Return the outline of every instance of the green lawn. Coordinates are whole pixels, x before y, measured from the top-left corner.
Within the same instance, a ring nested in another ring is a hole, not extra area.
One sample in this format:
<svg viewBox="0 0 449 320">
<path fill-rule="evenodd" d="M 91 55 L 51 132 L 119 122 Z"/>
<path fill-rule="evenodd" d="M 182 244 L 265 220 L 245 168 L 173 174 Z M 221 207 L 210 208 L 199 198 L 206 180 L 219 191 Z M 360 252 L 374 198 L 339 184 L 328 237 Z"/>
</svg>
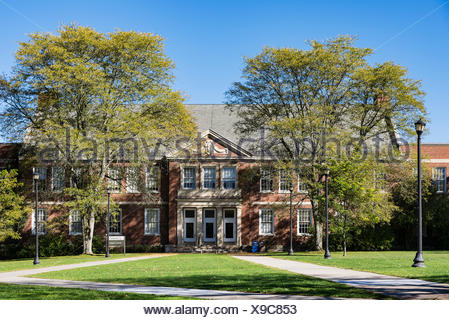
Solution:
<svg viewBox="0 0 449 320">
<path fill-rule="evenodd" d="M 0 272 L 14 271 L 19 270 L 31 269 L 54 266 L 68 264 L 80 263 L 85 262 L 93 261 L 106 260 L 103 253 L 103 255 L 92 255 L 63 256 L 55 257 L 44 257 L 40 258 L 40 265 L 33 265 L 33 258 L 22 259 L 8 260 L 0 260 Z M 115 259 L 128 257 L 140 256 L 144 254 L 134 254 L 132 253 L 125 256 L 122 254 L 111 254 L 111 257 L 107 259 Z"/>
<path fill-rule="evenodd" d="M 34 277 L 91 281 L 114 283 L 124 283 L 151 286 L 161 286 L 208 289 L 239 291 L 250 292 L 307 295 L 331 297 L 364 298 L 374 298 L 381 299 L 385 297 L 376 293 L 324 280 L 318 279 L 242 261 L 227 255 L 211 254 L 181 254 L 165 257 L 100 266 L 90 267 L 39 274 Z"/>
<path fill-rule="evenodd" d="M 125 293 L 100 291 L 96 290 L 59 288 L 46 286 L 34 286 L 22 285 L 4 284 L 0 283 L 0 300 L 178 300 L 191 299 L 193 298 L 160 296 L 147 294 Z"/>
<path fill-rule="evenodd" d="M 276 253 L 266 254 L 275 257 L 304 262 L 308 262 L 322 265 L 372 272 L 408 278 L 413 278 L 436 282 L 449 283 L 449 251 L 433 251 L 423 252 L 426 268 L 412 268 L 413 260 L 416 252 L 408 251 L 381 251 L 379 252 L 348 252 L 346 257 L 343 257 L 341 252 L 331 252 L 332 259 L 325 260 L 322 253 L 311 252 L 311 253 L 298 252 L 293 256 L 289 256 L 284 253 Z"/>
</svg>

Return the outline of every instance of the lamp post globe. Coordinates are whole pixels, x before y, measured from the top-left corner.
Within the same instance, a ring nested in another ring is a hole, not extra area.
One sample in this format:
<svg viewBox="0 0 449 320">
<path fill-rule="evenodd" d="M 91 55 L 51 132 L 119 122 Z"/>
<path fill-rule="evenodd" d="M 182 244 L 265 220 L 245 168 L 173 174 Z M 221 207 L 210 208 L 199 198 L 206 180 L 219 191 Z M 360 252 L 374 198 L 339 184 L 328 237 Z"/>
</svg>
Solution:
<svg viewBox="0 0 449 320">
<path fill-rule="evenodd" d="M 330 169 L 326 166 L 324 169 L 325 183 L 325 202 L 326 222 L 326 230 L 325 251 L 324 258 L 327 259 L 331 259 L 331 257 L 329 249 L 329 218 L 328 197 L 328 177 L 330 173 Z"/>
<path fill-rule="evenodd" d="M 35 265 L 40 264 L 39 255 L 39 231 L 38 224 L 39 226 L 38 215 L 38 184 L 40 176 L 39 173 L 35 172 L 34 171 L 33 176 L 35 191 L 35 207 L 34 218 L 35 226 L 34 224 L 35 236 L 35 257 L 33 263 Z"/>
<path fill-rule="evenodd" d="M 412 267 L 425 267 L 422 249 L 422 189 L 421 166 L 421 136 L 424 130 L 426 123 L 420 118 L 415 124 L 415 128 L 417 135 L 417 164 L 418 196 L 418 240 L 418 249 Z"/>
</svg>

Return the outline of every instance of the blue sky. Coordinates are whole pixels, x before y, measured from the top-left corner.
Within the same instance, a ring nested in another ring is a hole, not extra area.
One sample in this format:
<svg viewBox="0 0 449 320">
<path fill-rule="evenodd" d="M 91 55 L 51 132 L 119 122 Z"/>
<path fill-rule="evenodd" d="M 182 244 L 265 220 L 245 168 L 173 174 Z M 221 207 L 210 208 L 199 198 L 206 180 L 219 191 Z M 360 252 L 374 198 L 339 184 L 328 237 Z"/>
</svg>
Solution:
<svg viewBox="0 0 449 320">
<path fill-rule="evenodd" d="M 427 110 L 430 114 L 429 134 L 424 137 L 425 142 L 449 143 L 447 132 L 449 117 L 449 0 L 402 1 L 301 1 L 275 0 L 177 1 L 120 1 L 112 0 L 104 1 L 86 0 L 70 1 L 32 1 L 0 0 L 0 73 L 8 73 L 14 63 L 14 52 L 18 49 L 18 41 L 26 41 L 27 34 L 39 31 L 55 32 L 60 24 L 75 22 L 81 25 L 88 25 L 102 32 L 110 32 L 116 29 L 157 33 L 165 37 L 166 53 L 176 62 L 175 87 L 185 93 L 188 103 L 222 103 L 225 91 L 240 77 L 243 57 L 256 55 L 265 46 L 306 48 L 305 40 L 323 40 L 345 34 L 358 35 L 357 46 L 377 49 L 370 62 L 392 61 L 407 67 L 412 78 L 422 80 Z"/>
</svg>

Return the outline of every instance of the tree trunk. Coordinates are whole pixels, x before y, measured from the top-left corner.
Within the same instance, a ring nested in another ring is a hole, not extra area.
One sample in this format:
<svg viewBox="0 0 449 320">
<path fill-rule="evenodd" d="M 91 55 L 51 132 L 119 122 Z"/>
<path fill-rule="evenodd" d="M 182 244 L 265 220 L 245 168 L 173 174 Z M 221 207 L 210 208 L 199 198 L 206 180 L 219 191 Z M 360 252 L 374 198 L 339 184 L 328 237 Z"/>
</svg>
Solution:
<svg viewBox="0 0 449 320">
<path fill-rule="evenodd" d="M 84 254 L 93 255 L 92 245 L 93 243 L 94 228 L 95 220 L 95 216 L 93 212 L 90 212 L 84 217 L 85 221 L 85 226 L 86 226 L 83 231 L 83 252 Z"/>
<path fill-rule="evenodd" d="M 324 250 L 323 249 L 323 242 L 322 240 L 323 236 L 323 232 L 322 227 L 323 227 L 322 223 L 315 220 L 315 229 L 316 233 L 315 244 L 315 250 L 320 251 Z"/>
<path fill-rule="evenodd" d="M 344 216 L 343 234 L 343 256 L 346 256 L 346 248 L 347 244 L 346 237 L 346 213 Z"/>
</svg>

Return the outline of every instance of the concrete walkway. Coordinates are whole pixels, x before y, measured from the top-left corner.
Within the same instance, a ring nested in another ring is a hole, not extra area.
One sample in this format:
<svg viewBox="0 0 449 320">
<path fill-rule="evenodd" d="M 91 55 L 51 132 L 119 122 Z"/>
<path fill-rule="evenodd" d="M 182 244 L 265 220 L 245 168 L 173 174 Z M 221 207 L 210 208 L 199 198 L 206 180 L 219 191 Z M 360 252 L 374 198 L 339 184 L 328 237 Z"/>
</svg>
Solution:
<svg viewBox="0 0 449 320">
<path fill-rule="evenodd" d="M 41 268 L 0 273 L 0 282 L 12 284 L 27 285 L 35 285 L 94 290 L 135 293 L 171 296 L 177 296 L 192 297 L 202 299 L 231 300 L 236 300 L 240 299 L 244 300 L 249 299 L 270 300 L 274 299 L 279 300 L 310 300 L 329 299 L 329 298 L 309 296 L 270 294 L 264 294 L 228 291 L 181 288 L 145 286 L 115 283 L 105 283 L 85 281 L 78 281 L 51 279 L 27 278 L 26 276 L 48 272 L 66 270 L 85 267 L 104 265 L 116 263 L 140 260 L 160 257 L 168 255 L 153 255 L 146 256 L 89 262 Z"/>
<path fill-rule="evenodd" d="M 319 278 L 377 292 L 385 295 L 402 299 L 449 299 L 449 284 L 438 283 L 415 279 L 410 279 L 378 274 L 374 273 L 357 271 L 332 267 L 323 266 L 307 263 L 261 256 L 233 256 L 236 258 L 246 261 L 305 275 Z"/>
</svg>

